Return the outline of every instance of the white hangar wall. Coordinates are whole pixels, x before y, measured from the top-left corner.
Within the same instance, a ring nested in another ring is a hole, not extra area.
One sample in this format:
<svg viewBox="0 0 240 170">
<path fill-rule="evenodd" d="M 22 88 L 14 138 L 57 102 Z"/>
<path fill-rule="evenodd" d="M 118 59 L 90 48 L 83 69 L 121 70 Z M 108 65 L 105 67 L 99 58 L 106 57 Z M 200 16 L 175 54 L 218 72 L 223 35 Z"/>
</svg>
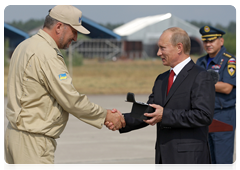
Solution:
<svg viewBox="0 0 240 170">
<path fill-rule="evenodd" d="M 201 36 L 199 32 L 199 28 L 177 17 L 172 15 L 171 13 L 166 13 L 168 14 L 163 14 L 159 15 L 151 16 L 140 18 L 138 18 L 127 23 L 113 30 L 116 33 L 121 36 L 123 40 L 134 41 L 142 41 L 143 45 L 143 48 L 148 55 L 152 56 L 156 56 L 156 45 L 160 36 L 165 29 L 172 27 L 179 27 L 183 29 L 187 32 L 191 39 L 193 47 L 193 52 L 196 53 L 201 53 L 203 49 L 202 46 L 201 40 Z"/>
</svg>

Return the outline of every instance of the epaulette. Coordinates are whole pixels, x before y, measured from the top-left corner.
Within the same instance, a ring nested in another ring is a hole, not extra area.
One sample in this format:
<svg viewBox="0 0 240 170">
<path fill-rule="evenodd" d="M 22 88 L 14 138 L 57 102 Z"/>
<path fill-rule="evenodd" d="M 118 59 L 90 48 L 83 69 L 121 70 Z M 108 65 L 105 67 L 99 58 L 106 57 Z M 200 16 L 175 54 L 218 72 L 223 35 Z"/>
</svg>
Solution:
<svg viewBox="0 0 240 170">
<path fill-rule="evenodd" d="M 223 55 L 229 58 L 232 58 L 232 56 L 226 53 L 223 53 Z"/>
<path fill-rule="evenodd" d="M 57 55 L 61 56 L 63 59 L 63 56 L 60 51 L 56 48 L 53 49 L 57 52 Z"/>
</svg>

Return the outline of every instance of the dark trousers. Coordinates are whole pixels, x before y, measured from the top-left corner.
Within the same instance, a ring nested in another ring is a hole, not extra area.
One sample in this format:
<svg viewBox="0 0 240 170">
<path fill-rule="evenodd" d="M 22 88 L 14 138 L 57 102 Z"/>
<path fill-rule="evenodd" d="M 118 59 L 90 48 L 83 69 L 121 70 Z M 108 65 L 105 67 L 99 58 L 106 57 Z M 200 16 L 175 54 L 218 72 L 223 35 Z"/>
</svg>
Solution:
<svg viewBox="0 0 240 170">
<path fill-rule="evenodd" d="M 234 107 L 230 108 L 221 110 L 215 110 L 214 117 L 214 119 L 216 119 L 225 123 L 229 124 L 233 126 L 233 131 L 227 132 L 219 132 L 209 133 L 209 140 L 211 156 L 212 164 L 232 164 L 233 162 L 234 145 L 234 141 L 236 122 L 236 108 Z"/>
<path fill-rule="evenodd" d="M 160 156 L 159 166 L 158 164 L 158 169 L 156 170 L 163 170 L 162 163 L 162 158 Z"/>
</svg>

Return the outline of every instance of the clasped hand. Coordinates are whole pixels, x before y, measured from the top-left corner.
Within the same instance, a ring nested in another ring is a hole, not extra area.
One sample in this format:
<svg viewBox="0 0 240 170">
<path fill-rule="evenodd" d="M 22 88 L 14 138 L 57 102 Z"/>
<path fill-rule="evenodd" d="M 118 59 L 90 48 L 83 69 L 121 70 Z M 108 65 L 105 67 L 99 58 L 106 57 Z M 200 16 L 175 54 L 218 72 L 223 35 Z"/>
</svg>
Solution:
<svg viewBox="0 0 240 170">
<path fill-rule="evenodd" d="M 104 123 L 106 126 L 107 127 L 111 130 L 116 131 L 114 130 L 118 130 L 126 126 L 126 123 L 124 117 L 121 112 L 116 109 L 111 109 L 113 110 L 108 110 L 107 115 L 105 121 L 105 123 Z"/>
<path fill-rule="evenodd" d="M 154 125 L 157 123 L 162 121 L 163 111 L 163 107 L 159 105 L 153 104 L 149 104 L 151 107 L 155 108 L 155 112 L 151 113 L 144 113 L 145 116 L 150 117 L 152 118 L 150 119 L 146 120 L 142 120 L 145 122 L 153 126 Z"/>
<path fill-rule="evenodd" d="M 108 114 L 106 118 L 105 123 L 104 123 L 108 129 L 113 130 L 113 131 L 118 130 L 126 126 L 126 123 L 124 117 L 121 112 L 116 109 L 111 109 L 113 110 L 108 110 Z M 155 112 L 151 113 L 144 113 L 145 116 L 150 117 L 152 118 L 150 119 L 146 120 L 142 120 L 145 122 L 153 126 L 154 125 L 157 123 L 162 121 L 163 111 L 163 107 L 159 105 L 153 104 L 148 104 L 152 107 L 155 108 Z M 115 117 L 110 119 L 109 117 Z"/>
</svg>

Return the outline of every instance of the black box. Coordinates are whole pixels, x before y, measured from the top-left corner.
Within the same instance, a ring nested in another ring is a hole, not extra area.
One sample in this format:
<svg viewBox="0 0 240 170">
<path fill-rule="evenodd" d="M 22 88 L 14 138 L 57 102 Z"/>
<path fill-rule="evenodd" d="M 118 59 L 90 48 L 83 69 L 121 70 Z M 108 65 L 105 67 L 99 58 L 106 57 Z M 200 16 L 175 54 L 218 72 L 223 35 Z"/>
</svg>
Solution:
<svg viewBox="0 0 240 170">
<path fill-rule="evenodd" d="M 135 118 L 137 119 L 144 120 L 151 119 L 151 117 L 148 117 L 144 116 L 144 113 L 153 113 L 155 110 L 156 109 L 150 106 L 146 103 L 140 102 L 135 101 L 134 93 L 129 93 L 127 94 L 127 98 L 126 102 L 131 102 L 133 103 L 132 108 L 130 115 Z"/>
</svg>

